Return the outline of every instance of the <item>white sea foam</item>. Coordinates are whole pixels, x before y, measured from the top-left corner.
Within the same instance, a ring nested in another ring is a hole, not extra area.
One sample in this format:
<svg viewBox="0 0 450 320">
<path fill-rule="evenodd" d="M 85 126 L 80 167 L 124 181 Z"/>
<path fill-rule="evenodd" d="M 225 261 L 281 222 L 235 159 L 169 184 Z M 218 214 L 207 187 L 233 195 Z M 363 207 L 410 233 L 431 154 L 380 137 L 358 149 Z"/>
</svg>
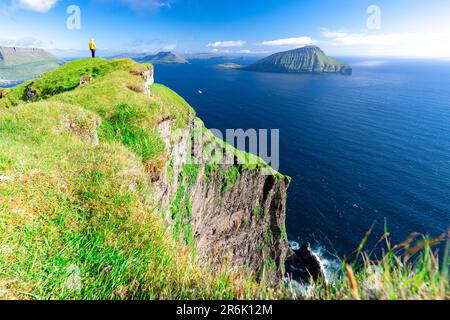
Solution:
<svg viewBox="0 0 450 320">
<path fill-rule="evenodd" d="M 326 279 L 328 283 L 333 283 L 335 280 L 341 268 L 342 262 L 339 257 L 331 252 L 321 245 L 313 245 L 312 248 L 313 253 L 317 256 L 324 270 Z M 298 242 L 294 241 L 289 241 L 289 246 L 294 250 L 299 250 L 301 246 Z"/>
</svg>

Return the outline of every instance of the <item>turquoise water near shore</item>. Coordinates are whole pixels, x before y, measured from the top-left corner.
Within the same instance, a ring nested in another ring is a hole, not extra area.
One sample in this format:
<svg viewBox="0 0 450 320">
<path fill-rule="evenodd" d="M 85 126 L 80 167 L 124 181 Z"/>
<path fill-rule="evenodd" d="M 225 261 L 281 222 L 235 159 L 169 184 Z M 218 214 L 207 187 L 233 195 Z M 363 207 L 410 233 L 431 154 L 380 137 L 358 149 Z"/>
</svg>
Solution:
<svg viewBox="0 0 450 320">
<path fill-rule="evenodd" d="M 281 171 L 293 178 L 288 196 L 287 229 L 290 240 L 301 242 L 308 241 L 328 254 L 341 256 L 354 250 L 370 226 L 374 223 L 374 237 L 372 243 L 382 234 L 385 220 L 395 240 L 401 241 L 411 232 L 420 232 L 435 235 L 445 233 L 450 225 L 450 61 L 404 60 L 354 58 L 340 58 L 345 62 L 350 63 L 354 70 L 354 76 L 256 73 L 216 67 L 221 61 L 194 61 L 189 65 L 172 65 L 156 66 L 156 81 L 171 87 L 186 99 L 197 111 L 208 127 L 223 130 L 230 128 L 280 129 Z M 251 60 L 236 60 L 241 65 Z"/>
</svg>

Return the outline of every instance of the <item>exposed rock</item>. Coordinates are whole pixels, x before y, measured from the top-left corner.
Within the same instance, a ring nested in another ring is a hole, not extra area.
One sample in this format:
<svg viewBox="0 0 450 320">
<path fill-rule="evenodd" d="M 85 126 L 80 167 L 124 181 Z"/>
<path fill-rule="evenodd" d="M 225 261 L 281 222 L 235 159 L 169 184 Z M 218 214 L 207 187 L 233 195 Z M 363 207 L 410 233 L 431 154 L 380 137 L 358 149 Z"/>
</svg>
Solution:
<svg viewBox="0 0 450 320">
<path fill-rule="evenodd" d="M 84 76 L 80 78 L 80 82 L 79 83 L 80 85 L 84 85 L 89 83 L 93 80 L 92 76 Z"/>
<path fill-rule="evenodd" d="M 174 233 L 180 233 L 187 241 L 191 239 L 196 247 L 196 253 L 201 262 L 211 261 L 217 265 L 229 262 L 231 266 L 249 270 L 258 276 L 263 275 L 273 283 L 278 283 L 283 277 L 284 264 L 288 248 L 287 238 L 284 230 L 287 187 L 290 179 L 284 177 L 280 178 L 270 175 L 264 175 L 256 169 L 247 169 L 237 164 L 210 166 L 201 161 L 202 155 L 202 147 L 192 141 L 195 132 L 201 132 L 203 124 L 192 118 L 188 130 L 183 135 L 171 136 L 171 120 L 164 120 L 159 126 L 161 137 L 168 147 L 170 161 L 162 172 L 160 181 L 156 184 L 158 200 Z M 186 159 L 190 156 L 197 161 L 193 164 L 186 164 Z"/>
<path fill-rule="evenodd" d="M 322 280 L 320 281 L 326 281 L 325 271 L 323 266 L 319 258 L 312 250 L 309 243 L 307 243 L 298 250 L 289 249 L 288 256 L 285 263 L 286 267 L 286 272 L 293 280 L 300 281 L 308 281 L 311 276 L 314 281 Z"/>
<path fill-rule="evenodd" d="M 144 86 L 144 91 L 149 97 L 151 94 L 150 86 L 154 83 L 154 74 L 153 69 L 150 69 L 143 72 L 142 72 L 141 76 L 144 80 L 145 81 Z"/>
<path fill-rule="evenodd" d="M 110 273 L 112 272 L 113 268 L 114 267 L 110 265 L 108 266 L 104 268 L 103 268 L 102 272 L 105 273 L 109 274 Z"/>
</svg>

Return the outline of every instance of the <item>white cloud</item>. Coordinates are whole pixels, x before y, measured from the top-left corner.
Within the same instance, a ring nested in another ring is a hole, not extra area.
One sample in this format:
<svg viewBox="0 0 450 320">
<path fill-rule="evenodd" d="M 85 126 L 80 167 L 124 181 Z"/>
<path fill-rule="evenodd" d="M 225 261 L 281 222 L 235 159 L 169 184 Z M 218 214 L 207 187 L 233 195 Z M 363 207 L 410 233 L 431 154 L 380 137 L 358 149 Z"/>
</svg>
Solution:
<svg viewBox="0 0 450 320">
<path fill-rule="evenodd" d="M 246 43 L 245 41 L 239 40 L 237 41 L 220 41 L 212 42 L 207 45 L 209 47 L 216 47 L 214 48 L 223 47 L 241 47 L 245 45 Z"/>
<path fill-rule="evenodd" d="M 165 51 L 171 51 L 176 50 L 177 46 L 176 44 L 167 44 L 169 45 L 164 45 L 161 49 Z"/>
<path fill-rule="evenodd" d="M 261 45 L 270 46 L 300 46 L 311 45 L 317 42 L 311 38 L 306 36 L 301 36 L 303 37 L 297 37 L 281 39 L 276 40 L 264 41 L 260 43 Z"/>
<path fill-rule="evenodd" d="M 20 8 L 32 11 L 40 12 L 41 13 L 45 13 L 52 9 L 58 2 L 60 0 L 16 0 L 16 3 Z"/>
<path fill-rule="evenodd" d="M 227 49 L 223 50 L 216 49 L 212 49 L 211 52 L 212 53 L 232 54 L 268 54 L 268 51 L 258 51 L 245 49 L 241 50 L 231 50 Z"/>
<path fill-rule="evenodd" d="M 450 33 L 418 33 L 414 32 L 404 33 L 371 33 L 367 32 L 363 33 L 332 32 L 327 29 L 322 29 L 322 35 L 329 40 L 331 45 L 340 47 L 341 48 L 345 47 L 352 48 L 356 54 L 387 56 L 422 57 L 450 57 Z"/>
</svg>

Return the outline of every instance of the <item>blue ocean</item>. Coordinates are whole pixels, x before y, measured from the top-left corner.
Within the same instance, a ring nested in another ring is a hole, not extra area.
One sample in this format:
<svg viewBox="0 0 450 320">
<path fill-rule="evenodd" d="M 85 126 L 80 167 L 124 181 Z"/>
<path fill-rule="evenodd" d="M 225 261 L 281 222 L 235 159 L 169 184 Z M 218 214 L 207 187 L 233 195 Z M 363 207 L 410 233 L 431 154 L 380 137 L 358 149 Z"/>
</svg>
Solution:
<svg viewBox="0 0 450 320">
<path fill-rule="evenodd" d="M 446 232 L 450 225 L 450 61 L 444 61 L 340 58 L 353 66 L 354 76 L 256 73 L 216 67 L 220 60 L 194 61 L 188 65 L 156 65 L 156 81 L 166 85 L 179 93 L 196 109 L 198 115 L 210 129 L 280 129 L 281 172 L 292 177 L 292 183 L 288 194 L 287 229 L 290 240 L 301 243 L 310 241 L 316 249 L 321 248 L 331 255 L 342 256 L 353 251 L 373 224 L 374 228 L 371 245 L 383 234 L 385 224 L 395 241 L 403 241 L 412 231 L 437 236 Z M 243 64 L 251 63 L 249 59 L 233 61 Z"/>
</svg>

